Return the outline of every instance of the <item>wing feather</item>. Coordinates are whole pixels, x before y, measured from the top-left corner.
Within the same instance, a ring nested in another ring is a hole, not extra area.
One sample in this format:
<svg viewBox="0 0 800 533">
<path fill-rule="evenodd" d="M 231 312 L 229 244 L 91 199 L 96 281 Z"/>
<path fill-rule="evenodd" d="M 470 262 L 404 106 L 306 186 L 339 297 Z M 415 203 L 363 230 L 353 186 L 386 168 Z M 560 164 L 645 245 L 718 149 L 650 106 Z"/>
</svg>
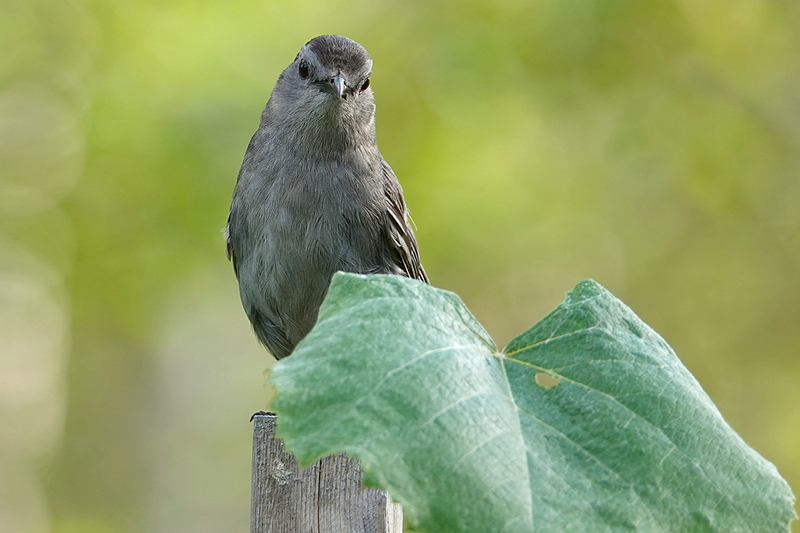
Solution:
<svg viewBox="0 0 800 533">
<path fill-rule="evenodd" d="M 384 182 L 385 199 L 387 203 L 387 220 L 384 228 L 389 257 L 395 267 L 400 269 L 405 276 L 429 283 L 428 277 L 421 263 L 419 250 L 414 233 L 409 223 L 409 216 L 407 207 L 404 200 L 401 187 L 392 170 L 387 163 L 383 162 L 382 167 Z"/>
</svg>

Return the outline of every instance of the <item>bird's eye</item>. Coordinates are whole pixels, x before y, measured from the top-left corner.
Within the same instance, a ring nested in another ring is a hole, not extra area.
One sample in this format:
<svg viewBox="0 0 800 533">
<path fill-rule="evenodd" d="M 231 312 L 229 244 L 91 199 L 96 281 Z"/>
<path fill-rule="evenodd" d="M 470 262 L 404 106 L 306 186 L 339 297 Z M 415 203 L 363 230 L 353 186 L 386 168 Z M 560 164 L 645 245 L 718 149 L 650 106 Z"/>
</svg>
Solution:
<svg viewBox="0 0 800 533">
<path fill-rule="evenodd" d="M 370 80 L 368 77 L 363 83 L 360 89 L 361 92 L 365 91 L 370 85 Z"/>
<path fill-rule="evenodd" d="M 309 68 L 307 63 L 304 59 L 299 63 L 298 72 L 301 78 L 307 78 L 309 74 Z"/>
</svg>

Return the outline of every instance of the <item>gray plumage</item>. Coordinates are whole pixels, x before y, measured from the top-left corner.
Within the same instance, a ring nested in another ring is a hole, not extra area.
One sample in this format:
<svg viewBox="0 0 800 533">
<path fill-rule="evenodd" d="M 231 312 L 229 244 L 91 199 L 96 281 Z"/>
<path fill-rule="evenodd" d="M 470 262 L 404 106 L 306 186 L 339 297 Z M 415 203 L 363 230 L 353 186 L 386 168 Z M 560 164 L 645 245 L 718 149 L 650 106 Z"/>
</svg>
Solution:
<svg viewBox="0 0 800 533">
<path fill-rule="evenodd" d="M 227 250 L 238 279 L 242 303 L 260 341 L 278 359 L 287 356 L 312 327 L 333 274 L 338 270 L 361 273 L 399 274 L 427 282 L 399 182 L 378 150 L 375 134 L 373 93 L 368 83 L 373 63 L 363 46 L 347 38 L 325 35 L 309 41 L 279 77 L 261 118 L 260 125 L 247 148 L 236 184 L 226 231 Z"/>
</svg>

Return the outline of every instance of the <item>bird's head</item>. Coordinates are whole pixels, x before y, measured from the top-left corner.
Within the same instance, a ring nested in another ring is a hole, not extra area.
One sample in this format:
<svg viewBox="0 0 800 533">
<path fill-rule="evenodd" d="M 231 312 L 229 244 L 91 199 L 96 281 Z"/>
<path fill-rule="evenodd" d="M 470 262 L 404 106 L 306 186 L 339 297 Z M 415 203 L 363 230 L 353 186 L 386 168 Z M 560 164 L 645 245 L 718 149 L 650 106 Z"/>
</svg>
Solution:
<svg viewBox="0 0 800 533">
<path fill-rule="evenodd" d="M 296 68 L 296 76 L 310 89 L 315 89 L 344 100 L 361 95 L 369 90 L 372 61 L 366 50 L 358 43 L 342 36 L 324 35 L 309 41 L 301 50 L 293 64 Z"/>
<path fill-rule="evenodd" d="M 282 74 L 276 87 L 276 92 L 284 103 L 289 105 L 302 115 L 309 113 L 316 115 L 323 114 L 331 119 L 342 119 L 346 122 L 359 123 L 363 124 L 371 121 L 374 110 L 374 102 L 370 82 L 372 70 L 372 61 L 366 50 L 359 44 L 345 37 L 332 35 L 324 35 L 315 38 L 304 45 L 293 62 Z"/>
</svg>

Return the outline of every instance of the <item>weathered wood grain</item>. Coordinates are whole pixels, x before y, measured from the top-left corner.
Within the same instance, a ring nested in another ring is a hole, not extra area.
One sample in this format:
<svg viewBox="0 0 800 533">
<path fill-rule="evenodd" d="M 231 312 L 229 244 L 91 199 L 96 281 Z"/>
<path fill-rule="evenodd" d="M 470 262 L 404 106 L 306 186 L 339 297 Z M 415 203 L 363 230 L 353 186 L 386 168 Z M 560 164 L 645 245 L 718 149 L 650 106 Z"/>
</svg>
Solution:
<svg viewBox="0 0 800 533">
<path fill-rule="evenodd" d="M 269 413 L 257 413 L 253 418 L 254 424 L 251 515 L 251 533 L 403 533 L 402 511 L 399 504 L 393 503 L 386 492 L 361 486 L 363 472 L 357 460 L 348 458 L 344 455 L 329 456 L 304 469 L 299 468 L 293 455 L 284 449 L 283 442 L 275 437 L 276 415 Z"/>
</svg>

